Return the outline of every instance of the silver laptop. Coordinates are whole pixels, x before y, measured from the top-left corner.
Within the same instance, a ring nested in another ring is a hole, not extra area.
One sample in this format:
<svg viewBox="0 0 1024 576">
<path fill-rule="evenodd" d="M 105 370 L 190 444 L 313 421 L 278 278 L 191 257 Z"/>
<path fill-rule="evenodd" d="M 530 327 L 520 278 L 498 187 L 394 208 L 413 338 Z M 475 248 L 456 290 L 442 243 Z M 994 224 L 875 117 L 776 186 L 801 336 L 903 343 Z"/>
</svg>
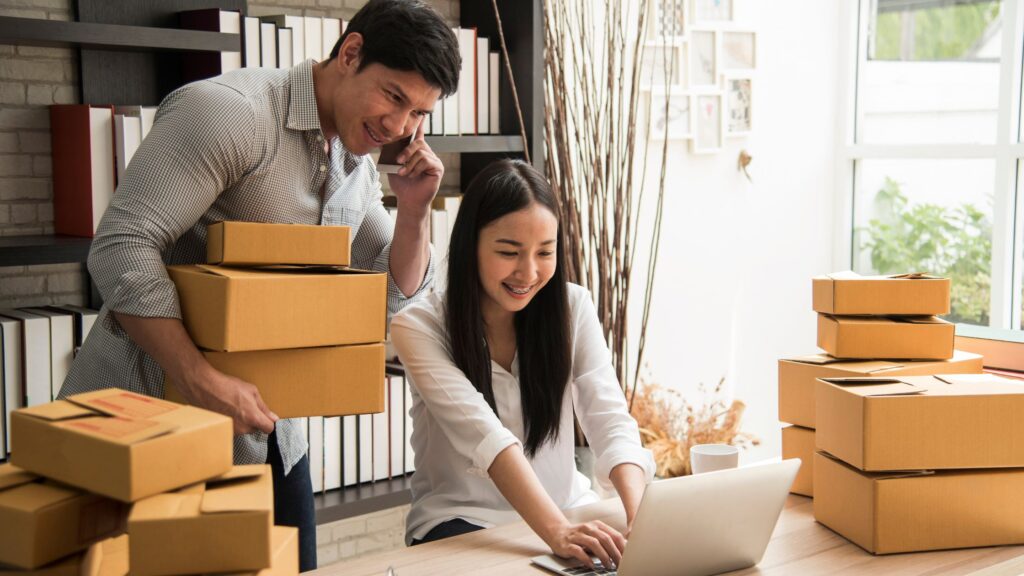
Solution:
<svg viewBox="0 0 1024 576">
<path fill-rule="evenodd" d="M 591 570 L 577 561 L 546 555 L 533 558 L 532 563 L 558 574 L 577 576 L 593 574 L 628 576 L 706 576 L 753 566 L 761 560 L 801 463 L 798 458 L 786 461 L 706 473 L 654 482 L 647 487 L 637 514 L 632 532 L 617 571 L 601 568 Z"/>
</svg>

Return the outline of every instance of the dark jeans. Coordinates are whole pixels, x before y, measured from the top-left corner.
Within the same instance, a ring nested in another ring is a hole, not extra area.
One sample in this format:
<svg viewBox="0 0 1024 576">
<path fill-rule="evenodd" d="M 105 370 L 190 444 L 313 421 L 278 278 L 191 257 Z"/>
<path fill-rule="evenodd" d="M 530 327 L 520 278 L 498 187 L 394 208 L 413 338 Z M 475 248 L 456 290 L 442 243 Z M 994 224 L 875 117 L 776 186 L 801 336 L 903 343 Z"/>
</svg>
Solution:
<svg viewBox="0 0 1024 576">
<path fill-rule="evenodd" d="M 473 532 L 484 529 L 483 527 L 473 524 L 462 519 L 457 518 L 442 523 L 432 528 L 421 540 L 412 540 L 412 546 Z"/>
<path fill-rule="evenodd" d="M 268 446 L 267 463 L 272 466 L 274 501 L 274 517 L 276 525 L 297 527 L 299 531 L 299 568 L 303 573 L 317 568 L 316 530 L 314 504 L 308 458 L 304 455 L 286 476 L 275 432 L 268 437 Z"/>
</svg>

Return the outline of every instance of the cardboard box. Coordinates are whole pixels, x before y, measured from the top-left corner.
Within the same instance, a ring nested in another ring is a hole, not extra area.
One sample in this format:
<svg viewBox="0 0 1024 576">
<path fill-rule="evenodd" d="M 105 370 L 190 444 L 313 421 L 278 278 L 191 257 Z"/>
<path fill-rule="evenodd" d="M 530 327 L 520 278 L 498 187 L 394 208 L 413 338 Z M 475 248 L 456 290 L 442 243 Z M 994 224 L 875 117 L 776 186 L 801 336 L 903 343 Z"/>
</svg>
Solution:
<svg viewBox="0 0 1024 576">
<path fill-rule="evenodd" d="M 273 559 L 270 567 L 257 572 L 248 573 L 252 576 L 297 576 L 299 572 L 298 531 L 295 527 L 273 526 L 272 531 L 272 539 Z"/>
<path fill-rule="evenodd" d="M 273 489 L 270 465 L 236 466 L 220 477 L 172 493 L 160 494 L 137 502 L 132 508 L 128 521 L 130 540 L 131 571 L 134 576 L 152 576 L 222 572 L 255 571 L 270 567 L 272 558 L 271 531 L 273 524 Z"/>
<path fill-rule="evenodd" d="M 24 569 L 34 569 L 84 549 L 94 542 L 123 531 L 127 508 L 122 503 L 66 486 L 44 481 L 39 477 L 9 464 L 0 464 L 0 563 Z"/>
<path fill-rule="evenodd" d="M 877 359 L 947 359 L 953 357 L 955 332 L 955 325 L 936 317 L 877 317 L 831 316 L 819 314 L 817 345 L 831 355 L 840 358 Z"/>
<path fill-rule="evenodd" d="M 833 315 L 885 315 L 924 316 L 943 315 L 950 313 L 950 280 L 922 274 L 906 274 L 886 276 L 861 276 L 853 272 L 841 272 L 813 278 L 813 309 L 818 312 Z"/>
<path fill-rule="evenodd" d="M 971 373 L 978 374 L 982 372 L 982 355 L 954 350 L 954 357 L 948 360 L 928 361 L 853 360 L 845 360 L 820 354 L 778 360 L 778 382 L 779 420 L 808 428 L 816 427 L 815 410 L 815 380 L 821 378 L 922 375 Z"/>
<path fill-rule="evenodd" d="M 127 576 L 129 571 L 128 538 L 127 534 L 122 535 L 97 542 L 90 546 L 87 551 L 70 556 L 43 567 L 33 570 L 16 571 L 0 567 L 0 576 Z"/>
<path fill-rule="evenodd" d="M 220 475 L 231 468 L 233 456 L 232 420 L 228 417 L 198 408 L 186 406 L 117 389 L 74 395 L 64 400 L 17 410 L 11 414 L 12 463 L 28 471 L 125 502 L 130 502 Z"/>
<path fill-rule="evenodd" d="M 911 376 L 884 378 L 819 379 L 816 394 L 817 429 L 815 446 L 859 469 L 868 471 L 1024 467 L 1024 392 L 1024 386 L 1018 381 L 987 374 L 967 375 Z"/>
<path fill-rule="evenodd" d="M 379 343 L 368 345 L 310 348 L 283 350 L 239 352 L 204 352 L 205 357 L 217 370 L 239 378 L 256 386 L 267 406 L 281 418 L 378 413 L 384 411 L 384 345 Z M 178 402 L 185 402 L 176 387 L 167 382 L 165 389 L 167 399 Z"/>
<path fill-rule="evenodd" d="M 208 350 L 229 351 L 267 350 L 374 343 L 383 341 L 385 332 L 387 279 L 385 274 L 348 269 L 314 268 L 295 268 L 248 270 L 209 265 L 168 266 L 169 275 L 177 286 L 185 327 L 196 344 Z"/>
<path fill-rule="evenodd" d="M 870 552 L 878 554 L 1014 544 L 1024 544 L 1024 500 L 1019 496 L 1024 490 L 1024 469 L 967 470 L 931 472 L 896 472 L 864 473 L 822 452 L 815 454 L 814 479 L 816 490 L 814 508 L 815 519 Z"/>
<path fill-rule="evenodd" d="M 348 266 L 350 262 L 350 228 L 346 226 L 331 226 L 242 222 L 216 222 L 207 228 L 207 262 L 211 264 L 250 266 L 292 264 L 302 265 Z"/>
<path fill-rule="evenodd" d="M 796 426 L 784 426 L 782 430 L 782 459 L 800 458 L 802 463 L 790 491 L 792 493 L 810 497 L 814 497 L 813 486 L 813 467 L 815 447 L 815 430 Z"/>
</svg>

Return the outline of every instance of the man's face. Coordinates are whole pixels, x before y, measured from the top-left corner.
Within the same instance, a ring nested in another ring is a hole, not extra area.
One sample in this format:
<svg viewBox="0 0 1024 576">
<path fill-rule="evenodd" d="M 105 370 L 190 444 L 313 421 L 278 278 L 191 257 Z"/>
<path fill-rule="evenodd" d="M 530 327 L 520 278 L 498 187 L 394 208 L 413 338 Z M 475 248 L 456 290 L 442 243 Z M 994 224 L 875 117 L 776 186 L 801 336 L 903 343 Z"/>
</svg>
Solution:
<svg viewBox="0 0 1024 576">
<path fill-rule="evenodd" d="M 387 143 L 409 136 L 420 123 L 433 109 L 440 95 L 440 89 L 432 86 L 417 72 L 394 70 L 375 62 L 358 71 L 358 48 L 361 44 L 361 38 L 354 34 L 347 39 L 335 61 L 330 62 L 334 72 L 342 75 L 343 81 L 339 82 L 332 98 L 332 115 L 334 127 L 346 148 L 354 154 L 363 155 Z M 359 39 L 356 47 L 349 46 L 350 40 Z"/>
</svg>

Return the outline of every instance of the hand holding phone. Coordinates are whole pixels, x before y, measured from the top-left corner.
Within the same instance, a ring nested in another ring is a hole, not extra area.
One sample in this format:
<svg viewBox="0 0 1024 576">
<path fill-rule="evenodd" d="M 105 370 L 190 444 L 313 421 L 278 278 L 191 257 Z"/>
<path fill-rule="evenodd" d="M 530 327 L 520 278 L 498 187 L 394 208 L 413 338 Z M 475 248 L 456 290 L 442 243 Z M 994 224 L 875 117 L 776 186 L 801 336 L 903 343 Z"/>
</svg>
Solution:
<svg viewBox="0 0 1024 576">
<path fill-rule="evenodd" d="M 418 126 L 408 138 L 403 138 L 393 142 L 386 144 L 382 147 L 377 163 L 377 168 L 380 173 L 385 174 L 397 174 L 399 170 L 403 167 L 403 164 L 398 163 L 397 158 L 413 141 L 418 130 Z"/>
</svg>

